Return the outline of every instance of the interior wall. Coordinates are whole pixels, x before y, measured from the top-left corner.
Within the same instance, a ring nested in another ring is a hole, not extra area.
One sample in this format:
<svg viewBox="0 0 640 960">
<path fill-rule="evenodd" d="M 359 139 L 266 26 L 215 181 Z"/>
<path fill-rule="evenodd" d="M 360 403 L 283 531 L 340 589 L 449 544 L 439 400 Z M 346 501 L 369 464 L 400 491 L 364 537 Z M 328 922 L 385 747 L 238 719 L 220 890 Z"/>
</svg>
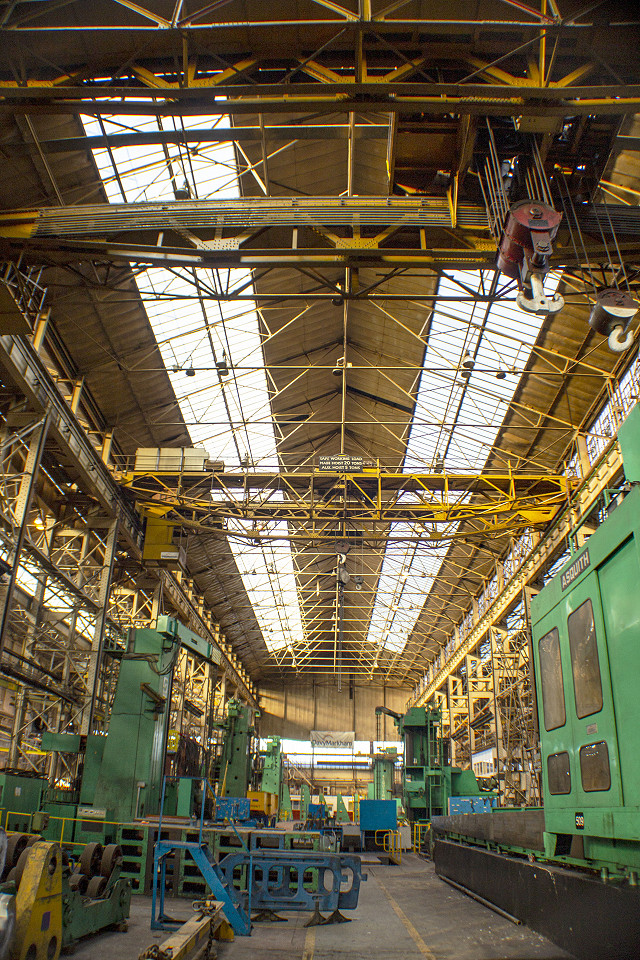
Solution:
<svg viewBox="0 0 640 960">
<path fill-rule="evenodd" d="M 339 692 L 334 678 L 321 681 L 300 681 L 293 684 L 261 684 L 259 731 L 261 736 L 277 736 L 293 739 L 310 740 L 310 730 L 335 731 L 355 731 L 356 740 L 376 740 L 375 706 L 383 705 L 399 713 L 404 713 L 411 691 L 400 687 L 350 683 L 348 679 L 344 679 Z M 382 715 L 382 740 L 398 740 L 397 731 L 392 718 Z"/>
</svg>

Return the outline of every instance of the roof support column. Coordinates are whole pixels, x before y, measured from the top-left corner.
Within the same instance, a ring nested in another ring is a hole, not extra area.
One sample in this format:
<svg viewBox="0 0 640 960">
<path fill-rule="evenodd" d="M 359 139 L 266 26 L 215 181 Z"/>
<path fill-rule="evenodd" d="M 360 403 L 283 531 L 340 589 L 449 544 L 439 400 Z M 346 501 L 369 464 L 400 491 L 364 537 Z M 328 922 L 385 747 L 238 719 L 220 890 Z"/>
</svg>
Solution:
<svg viewBox="0 0 640 960">
<path fill-rule="evenodd" d="M 8 628 L 17 579 L 17 575 L 26 535 L 30 508 L 37 481 L 41 461 L 46 441 L 51 414 L 47 413 L 33 433 L 24 467 L 24 471 L 19 490 L 15 511 L 15 519 L 18 525 L 18 534 L 10 558 L 12 566 L 0 623 L 0 657 L 6 642 Z"/>
<path fill-rule="evenodd" d="M 105 547 L 104 561 L 100 578 L 99 599 L 99 608 L 96 615 L 87 680 L 86 697 L 81 720 L 81 735 L 87 735 L 91 732 L 95 707 L 95 702 L 98 691 L 98 684 L 103 657 L 104 647 L 104 636 L 117 542 L 118 528 L 118 519 L 116 518 L 110 524 Z"/>
</svg>

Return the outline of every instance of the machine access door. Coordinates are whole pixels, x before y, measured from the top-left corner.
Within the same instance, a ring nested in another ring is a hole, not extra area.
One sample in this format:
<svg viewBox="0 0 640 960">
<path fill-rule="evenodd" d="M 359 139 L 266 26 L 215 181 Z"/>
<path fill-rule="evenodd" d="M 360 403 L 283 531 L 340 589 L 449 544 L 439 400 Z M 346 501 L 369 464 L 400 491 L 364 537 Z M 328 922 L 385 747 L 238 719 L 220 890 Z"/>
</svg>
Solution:
<svg viewBox="0 0 640 960">
<path fill-rule="evenodd" d="M 573 772 L 575 779 L 572 794 L 578 808 L 617 807 L 622 804 L 622 790 L 619 761 L 617 728 L 613 701 L 607 644 L 598 577 L 596 570 L 579 582 L 566 596 L 560 607 L 564 607 L 564 627 L 569 666 L 565 679 L 567 710 L 573 730 Z M 603 829 L 599 835 L 606 835 L 607 831 Z"/>
<path fill-rule="evenodd" d="M 638 732 L 640 728 L 640 690 L 638 684 L 640 673 L 640 565 L 637 540 L 632 536 L 598 569 L 600 592 L 606 636 L 608 657 L 618 738 L 622 783 L 626 804 L 634 804 L 640 796 L 640 759 L 638 755 Z"/>
</svg>

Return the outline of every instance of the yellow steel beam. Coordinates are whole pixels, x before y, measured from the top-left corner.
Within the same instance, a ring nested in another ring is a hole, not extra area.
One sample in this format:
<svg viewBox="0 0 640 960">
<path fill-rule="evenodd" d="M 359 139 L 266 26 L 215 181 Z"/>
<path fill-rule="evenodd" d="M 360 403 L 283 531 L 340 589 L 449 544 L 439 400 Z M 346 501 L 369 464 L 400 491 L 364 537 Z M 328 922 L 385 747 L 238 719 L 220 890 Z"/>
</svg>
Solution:
<svg viewBox="0 0 640 960">
<path fill-rule="evenodd" d="M 219 923 L 223 906 L 221 902 L 215 901 L 210 901 L 208 907 L 212 912 L 201 916 L 194 916 L 184 923 L 162 943 L 160 956 L 170 957 L 174 960 L 183 960 L 187 957 L 197 948 L 206 944 L 212 924 Z"/>
<path fill-rule="evenodd" d="M 503 532 L 549 522 L 559 507 L 565 503 L 573 481 L 559 476 L 499 474 L 493 475 L 389 474 L 374 470 L 356 475 L 323 473 L 245 474 L 197 474 L 142 472 L 119 475 L 119 481 L 133 494 L 144 512 L 169 508 L 170 514 L 187 525 L 217 524 L 222 533 L 223 521 L 232 520 L 248 523 L 245 535 L 253 539 L 269 539 L 271 524 L 285 522 L 293 525 L 290 540 L 315 544 L 333 536 L 335 524 L 348 524 L 363 528 L 366 539 L 392 541 L 394 523 L 415 525 L 410 539 L 438 541 Z M 270 497 L 276 490 L 285 493 L 281 500 Z M 468 524 L 464 531 L 458 531 L 457 524 Z"/>
<path fill-rule="evenodd" d="M 158 26 L 166 29 L 171 28 L 172 25 L 170 21 L 162 17 L 140 4 L 133 2 L 133 0 L 115 0 L 119 5 L 128 8 L 142 16 L 144 18 L 150 20 Z"/>
<path fill-rule="evenodd" d="M 239 61 L 217 74 L 197 79 L 196 74 L 196 66 L 194 61 L 190 61 L 187 70 L 187 88 L 212 88 L 224 84 L 237 78 L 258 63 L 257 58 L 248 58 Z M 150 88 L 162 88 L 179 91 L 183 88 L 180 82 L 168 81 L 142 66 L 134 65 L 131 72 L 146 86 Z"/>
<path fill-rule="evenodd" d="M 522 86 L 524 82 L 522 77 L 517 77 L 502 69 L 476 57 L 470 56 L 465 58 L 466 62 L 480 71 L 486 76 L 499 81 L 502 84 L 506 86 Z"/>
<path fill-rule="evenodd" d="M 324 83 L 354 82 L 354 78 L 350 77 L 344 78 L 330 69 L 312 60 L 300 60 L 299 62 L 302 70 L 310 76 Z"/>
<path fill-rule="evenodd" d="M 386 83 L 398 81 L 404 79 L 413 74 L 422 66 L 426 63 L 426 57 L 419 57 L 413 59 L 389 72 L 379 77 L 370 77 L 372 82 Z"/>
<path fill-rule="evenodd" d="M 349 21 L 358 21 L 359 17 L 350 10 L 342 6 L 333 0 L 314 0 L 314 2 L 328 9 Z"/>
<path fill-rule="evenodd" d="M 129 470 L 116 472 L 116 479 L 124 486 L 135 484 L 143 477 L 150 481 L 149 490 L 157 483 L 159 489 L 180 479 L 181 487 L 201 483 L 203 488 L 224 490 L 259 491 L 266 489 L 286 489 L 291 493 L 297 490 L 304 494 L 313 482 L 319 490 L 323 482 L 333 487 L 347 478 L 351 481 L 370 485 L 372 481 L 382 490 L 400 497 L 407 493 L 424 491 L 452 493 L 507 493 L 519 496 L 533 490 L 543 494 L 560 492 L 565 496 L 574 481 L 562 475 L 529 471 L 473 473 L 436 473 L 427 471 L 391 472 L 372 461 L 359 470 L 303 470 L 272 472 L 266 471 L 174 471 Z"/>
<path fill-rule="evenodd" d="M 587 63 L 577 68 L 560 80 L 550 83 L 549 86 L 559 88 L 567 87 L 583 77 L 594 69 L 594 63 Z"/>
</svg>

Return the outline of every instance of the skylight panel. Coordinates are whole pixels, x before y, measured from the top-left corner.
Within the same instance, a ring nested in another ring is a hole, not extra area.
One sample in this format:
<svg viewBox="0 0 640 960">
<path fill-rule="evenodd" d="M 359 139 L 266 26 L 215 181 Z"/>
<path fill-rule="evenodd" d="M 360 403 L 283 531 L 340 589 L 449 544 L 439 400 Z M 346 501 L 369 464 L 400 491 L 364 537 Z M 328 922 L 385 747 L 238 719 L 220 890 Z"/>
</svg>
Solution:
<svg viewBox="0 0 640 960">
<path fill-rule="evenodd" d="M 447 472 L 472 473 L 481 471 L 491 450 L 518 382 L 518 373 L 526 363 L 544 318 L 521 311 L 514 301 L 497 301 L 490 305 L 466 300 L 436 302 L 405 460 L 404 471 L 434 469 L 438 460 Z M 446 538 L 455 532 L 456 526 L 452 525 L 444 532 L 445 542 L 432 548 L 409 546 L 402 552 L 386 550 L 367 639 L 376 649 L 375 667 L 380 653 L 401 654 L 414 628 L 425 600 L 448 549 Z M 457 272 L 440 280 L 438 292 L 442 297 L 459 295 L 463 284 L 479 293 L 486 288 L 493 272 Z M 410 537 L 412 532 L 409 524 L 394 525 L 394 537 Z M 558 275 L 549 275 L 544 286 L 548 293 L 554 292 L 559 281 Z M 425 421 L 437 425 L 428 427 L 422 425 Z"/>
<path fill-rule="evenodd" d="M 239 269 L 204 271 L 152 268 L 135 278 L 193 444 L 205 446 L 213 459 L 278 472 L 279 463 L 257 315 L 254 303 L 207 298 L 207 290 L 221 295 L 243 285 L 250 292 L 251 272 Z M 238 173 L 232 143 L 201 144 L 187 151 L 179 145 L 123 147 L 93 151 L 110 202 L 175 202 L 177 191 L 197 199 L 231 199 L 239 197 Z M 269 651 L 290 651 L 295 666 L 294 646 L 305 640 L 286 523 L 274 524 L 269 529 L 270 538 L 248 546 L 239 525 L 231 522 L 228 528 L 230 546 Z M 135 116 L 124 124 L 115 117 L 98 119 L 84 117 L 87 135 L 129 130 L 154 132 L 161 128 L 158 120 Z M 229 126 L 229 117 L 184 117 L 184 128 Z"/>
</svg>

